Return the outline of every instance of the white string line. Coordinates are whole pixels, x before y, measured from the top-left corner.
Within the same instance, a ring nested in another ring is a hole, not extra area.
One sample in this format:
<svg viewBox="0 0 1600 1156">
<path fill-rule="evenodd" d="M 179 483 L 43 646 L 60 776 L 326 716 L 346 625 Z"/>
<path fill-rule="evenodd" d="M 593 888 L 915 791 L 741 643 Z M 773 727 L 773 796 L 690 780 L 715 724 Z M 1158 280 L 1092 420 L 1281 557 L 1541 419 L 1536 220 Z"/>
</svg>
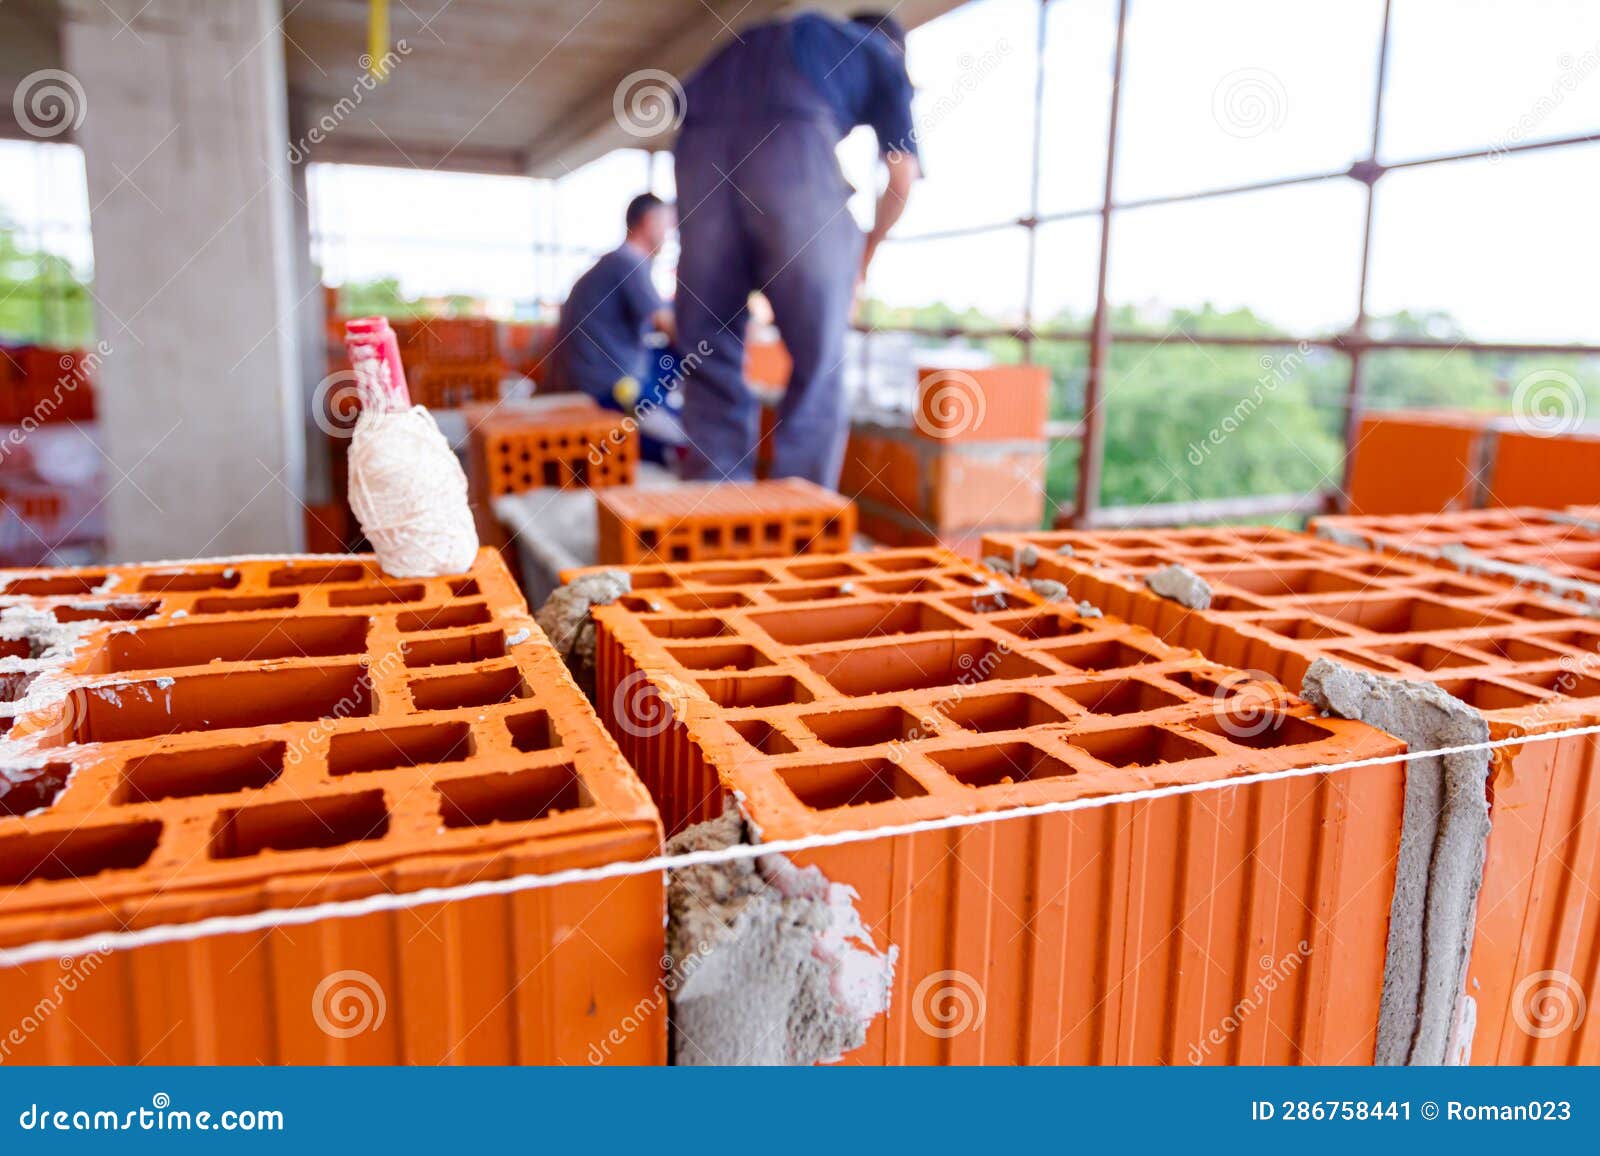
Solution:
<svg viewBox="0 0 1600 1156">
<path fill-rule="evenodd" d="M 606 865 L 394 893 L 382 893 L 362 898 L 178 923 L 0 948 L 0 968 L 18 967 L 41 961 L 196 940 L 404 910 L 436 904 L 745 860 L 889 838 L 992 824 L 1019 818 L 1066 813 L 1305 777 L 1582 736 L 1600 735 L 1600 724 L 1534 735 L 1524 735 L 1468 744 L 1240 775 L 1229 778 L 1131 791 L 860 829 L 617 862 Z"/>
</svg>

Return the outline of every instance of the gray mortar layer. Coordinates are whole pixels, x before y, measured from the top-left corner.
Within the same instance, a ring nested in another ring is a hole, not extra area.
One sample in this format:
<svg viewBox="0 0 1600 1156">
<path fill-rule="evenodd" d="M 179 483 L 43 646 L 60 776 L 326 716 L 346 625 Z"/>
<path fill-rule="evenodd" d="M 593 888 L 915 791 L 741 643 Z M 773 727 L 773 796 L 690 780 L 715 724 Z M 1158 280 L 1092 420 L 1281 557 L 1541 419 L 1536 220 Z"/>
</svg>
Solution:
<svg viewBox="0 0 1600 1156">
<path fill-rule="evenodd" d="M 815 952 L 819 937 L 837 920 L 837 912 L 820 898 L 786 895 L 768 881 L 776 871 L 800 871 L 779 855 L 679 868 L 669 875 L 667 946 L 671 963 L 666 983 L 671 999 L 672 1063 L 679 1065 L 804 1065 L 834 1061 L 864 1043 L 870 1019 L 845 1011 L 833 990 L 831 969 Z M 751 841 L 738 809 L 731 803 L 721 817 L 690 827 L 664 845 L 667 854 L 717 849 Z"/>
<path fill-rule="evenodd" d="M 1490 827 L 1487 799 L 1489 751 L 1479 750 L 1407 761 L 1403 821 L 1391 915 L 1375 1062 L 1381 1065 L 1438 1065 L 1470 1051 L 1470 1007 L 1465 994 L 1465 981 Z M 1382 677 L 1318 658 L 1307 671 L 1300 695 L 1328 714 L 1358 720 L 1403 739 L 1412 752 L 1486 742 L 1490 733 L 1483 715 L 1433 684 Z"/>
<path fill-rule="evenodd" d="M 555 590 L 535 614 L 535 620 L 564 659 L 579 685 L 590 699 L 594 698 L 595 628 L 590 613 L 591 606 L 611 603 L 631 591 L 631 577 L 625 570 L 605 570 L 584 575 Z"/>
<path fill-rule="evenodd" d="M 1175 563 L 1145 576 L 1145 585 L 1156 594 L 1193 610 L 1209 610 L 1212 598 L 1212 590 L 1205 580 L 1188 568 Z"/>
<path fill-rule="evenodd" d="M 1560 576 L 1541 566 L 1503 561 L 1484 556 L 1460 544 L 1447 544 L 1440 549 L 1439 555 L 1464 572 L 1484 576 L 1504 578 L 1518 585 L 1540 588 L 1566 602 L 1577 616 L 1595 616 L 1600 599 L 1600 584 Z"/>
</svg>

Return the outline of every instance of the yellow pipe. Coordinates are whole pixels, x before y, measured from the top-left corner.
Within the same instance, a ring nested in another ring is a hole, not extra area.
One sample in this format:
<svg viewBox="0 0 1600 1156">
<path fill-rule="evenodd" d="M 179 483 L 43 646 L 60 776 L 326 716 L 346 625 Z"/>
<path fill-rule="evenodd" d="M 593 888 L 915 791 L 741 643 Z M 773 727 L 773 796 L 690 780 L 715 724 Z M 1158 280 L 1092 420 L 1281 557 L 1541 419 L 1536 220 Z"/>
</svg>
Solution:
<svg viewBox="0 0 1600 1156">
<path fill-rule="evenodd" d="M 368 70 L 373 79 L 380 82 L 387 78 L 388 68 L 386 62 L 390 45 L 389 0 L 369 0 L 368 40 L 367 51 L 369 66 Z"/>
</svg>

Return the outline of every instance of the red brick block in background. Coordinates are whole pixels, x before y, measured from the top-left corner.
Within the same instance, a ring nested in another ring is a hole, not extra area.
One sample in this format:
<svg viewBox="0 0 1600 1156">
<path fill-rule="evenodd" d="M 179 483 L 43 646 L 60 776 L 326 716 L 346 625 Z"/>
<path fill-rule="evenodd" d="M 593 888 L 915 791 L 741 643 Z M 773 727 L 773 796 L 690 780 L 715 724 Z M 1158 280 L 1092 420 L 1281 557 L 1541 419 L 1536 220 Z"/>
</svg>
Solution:
<svg viewBox="0 0 1600 1156">
<path fill-rule="evenodd" d="M 475 502 L 487 503 L 500 496 L 536 488 L 594 488 L 633 484 L 640 455 L 637 426 L 580 394 L 561 395 L 559 402 L 548 404 L 504 402 L 496 406 L 469 406 L 465 415 L 469 430 L 469 477 Z"/>
<path fill-rule="evenodd" d="M 1554 436 L 1542 436 L 1515 430 L 1507 430 L 1498 435 L 1490 489 L 1494 505 L 1513 507 L 1532 506 L 1558 509 L 1566 505 L 1600 503 L 1600 437 L 1573 432 Z"/>
<path fill-rule="evenodd" d="M 913 425 L 919 435 L 943 441 L 996 441 L 1036 439 L 1042 437 L 1049 410 L 1050 372 L 1043 366 L 1020 365 L 967 369 L 921 368 L 919 372 L 917 403 Z"/>
<path fill-rule="evenodd" d="M 493 320 L 485 318 L 455 318 L 434 317 L 421 319 L 409 336 L 414 355 L 423 363 L 445 363 L 480 364 L 495 361 L 499 358 L 498 324 Z"/>
<path fill-rule="evenodd" d="M 782 340 L 749 342 L 745 343 L 744 378 L 747 382 L 757 385 L 783 388 L 787 386 L 792 372 L 792 360 Z"/>
<path fill-rule="evenodd" d="M 457 408 L 473 403 L 494 401 L 498 399 L 505 374 L 504 366 L 496 360 L 478 363 L 423 362 L 414 369 L 409 367 L 405 370 L 412 403 L 432 408 Z"/>
<path fill-rule="evenodd" d="M 939 543 L 958 550 L 974 545 L 985 530 L 1032 530 L 1042 523 L 1046 510 L 1045 475 L 1048 452 L 1041 423 L 1029 437 L 1020 440 L 990 441 L 933 438 L 916 431 L 913 423 L 895 425 L 883 420 L 857 422 L 852 428 L 839 488 L 858 501 L 863 532 L 880 543 L 903 546 Z"/>
<path fill-rule="evenodd" d="M 1454 412 L 1391 411 L 1367 413 L 1362 419 L 1354 447 L 1349 492 L 1349 512 L 1355 514 L 1402 514 L 1467 509 L 1477 506 L 1488 442 L 1494 437 L 1488 428 L 1493 416 Z"/>
<path fill-rule="evenodd" d="M 369 557 L 266 559 L 0 574 L 0 604 L 33 608 L 64 624 L 102 621 L 62 670 L 20 654 L 19 680 L 50 678 L 50 694 L 35 686 L 10 732 L 12 754 L 33 749 L 45 772 L 22 781 L 10 767 L 0 805 L 0 945 L 15 945 L 644 858 L 660 848 L 658 814 L 492 553 L 484 550 L 467 576 L 399 581 L 383 577 Z M 7 1052 L 19 1063 L 507 1063 L 664 1062 L 665 1031 L 659 991 L 665 895 L 659 873 L 242 934 L 96 954 L 65 1006 Z M 65 965 L 53 959 L 0 973 L 0 1023 L 21 1024 L 61 983 Z"/>
<path fill-rule="evenodd" d="M 597 491 L 598 561 L 603 564 L 759 558 L 809 553 L 833 553 L 848 549 L 857 527 L 854 504 L 837 494 L 800 478 L 748 483 L 706 483 L 656 490 L 615 487 Z"/>
<path fill-rule="evenodd" d="M 1363 725 L 1318 717 L 1305 705 L 1113 618 L 1083 619 L 936 548 L 761 562 L 635 568 L 633 594 L 595 611 L 600 713 L 654 792 L 672 830 L 716 814 L 734 796 L 761 838 L 781 839 L 860 830 L 1009 807 L 1132 792 L 1135 798 L 1104 808 L 822 848 L 794 858 L 858 892 L 856 906 L 878 949 L 898 949 L 891 1006 L 848 1060 L 857 1063 L 1370 1063 L 1374 1046 L 1404 777 L 1399 764 L 1161 799 L 1136 796 L 1164 785 L 1220 781 L 1257 771 L 1398 754 L 1402 744 Z M 1231 695 L 1253 684 L 1282 716 L 1280 725 L 1229 729 Z M 930 1015 L 954 984 L 982 1006 L 955 1032 Z M 1254 990 L 1252 1014 L 1213 1043 L 1210 1036 Z"/>
<path fill-rule="evenodd" d="M 1183 530 L 1072 532 L 993 536 L 984 542 L 984 553 L 1017 559 L 1029 547 L 1038 560 L 1024 574 L 1064 581 L 1072 596 L 1147 625 L 1171 644 L 1197 647 L 1218 661 L 1265 672 L 1294 688 L 1317 657 L 1394 677 L 1432 682 L 1484 715 L 1492 739 L 1512 739 L 1600 723 L 1600 625 L 1585 605 L 1405 557 L 1376 553 L 1274 528 L 1211 528 Z M 1571 992 L 1540 993 L 1541 978 L 1600 974 L 1600 946 L 1592 904 L 1568 902 L 1568 895 L 1600 893 L 1600 847 L 1592 822 L 1600 747 L 1594 735 L 1509 745 L 1491 752 L 1489 790 L 1492 826 L 1466 988 L 1477 1009 L 1471 1058 L 1478 1063 L 1591 1063 L 1600 1061 L 1600 1035 L 1575 1030 L 1541 1034 L 1526 1030 L 1537 1010 L 1529 995 L 1560 999 Z M 1214 591 L 1210 610 L 1189 610 L 1149 593 L 1142 577 L 1173 562 L 1185 565 L 1205 579 Z"/>
</svg>

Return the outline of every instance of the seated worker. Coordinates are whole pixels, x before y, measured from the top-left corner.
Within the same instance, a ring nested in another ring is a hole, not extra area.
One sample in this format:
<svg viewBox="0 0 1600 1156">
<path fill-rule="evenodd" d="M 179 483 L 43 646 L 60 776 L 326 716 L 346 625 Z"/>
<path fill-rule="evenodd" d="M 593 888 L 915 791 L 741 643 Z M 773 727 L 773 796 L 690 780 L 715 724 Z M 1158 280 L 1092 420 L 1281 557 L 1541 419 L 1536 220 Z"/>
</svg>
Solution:
<svg viewBox="0 0 1600 1156">
<path fill-rule="evenodd" d="M 645 382 L 655 380 L 654 363 L 645 344 L 645 336 L 655 329 L 671 340 L 677 335 L 672 310 L 660 298 L 651 278 L 651 265 L 673 227 L 673 208 L 655 195 L 646 193 L 634 198 L 626 209 L 626 237 L 619 247 L 603 256 L 577 280 L 561 310 L 551 359 L 554 378 L 563 388 L 579 389 L 607 407 L 631 413 Z"/>
</svg>

